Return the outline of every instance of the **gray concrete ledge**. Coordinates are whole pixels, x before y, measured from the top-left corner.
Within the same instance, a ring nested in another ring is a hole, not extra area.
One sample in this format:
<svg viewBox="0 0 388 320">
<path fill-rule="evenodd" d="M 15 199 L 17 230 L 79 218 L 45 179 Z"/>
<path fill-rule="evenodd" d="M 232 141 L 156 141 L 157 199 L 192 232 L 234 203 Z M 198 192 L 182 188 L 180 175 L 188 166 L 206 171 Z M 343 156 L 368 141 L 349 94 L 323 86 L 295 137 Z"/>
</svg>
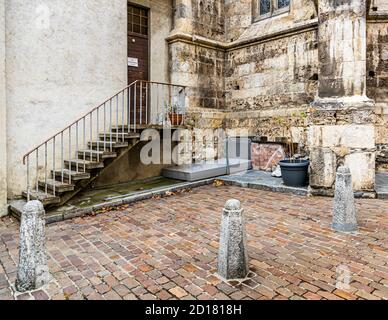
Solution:
<svg viewBox="0 0 388 320">
<path fill-rule="evenodd" d="M 308 187 L 291 187 L 284 185 L 281 178 L 276 178 L 271 176 L 271 173 L 262 171 L 257 171 L 251 170 L 242 173 L 232 174 L 233 175 L 219 177 L 218 179 L 229 185 L 233 185 L 241 187 L 261 190 L 294 194 L 304 196 L 308 195 Z"/>
</svg>

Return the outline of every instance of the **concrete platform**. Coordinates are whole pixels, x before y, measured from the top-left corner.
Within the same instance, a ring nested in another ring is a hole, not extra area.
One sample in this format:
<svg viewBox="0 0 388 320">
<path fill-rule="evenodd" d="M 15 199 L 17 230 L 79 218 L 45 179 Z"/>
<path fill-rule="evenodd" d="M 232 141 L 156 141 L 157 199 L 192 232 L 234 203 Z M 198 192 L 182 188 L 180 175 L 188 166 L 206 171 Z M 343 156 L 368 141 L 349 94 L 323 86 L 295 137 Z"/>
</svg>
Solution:
<svg viewBox="0 0 388 320">
<path fill-rule="evenodd" d="M 232 185 L 248 188 L 255 189 L 278 192 L 289 193 L 305 196 L 308 195 L 308 187 L 290 187 L 283 184 L 282 178 L 276 178 L 271 176 L 271 173 L 262 171 L 250 170 L 250 171 L 238 173 L 226 176 L 219 177 L 218 180 L 220 180 L 227 184 Z"/>
<path fill-rule="evenodd" d="M 225 175 L 229 173 L 233 174 L 240 172 L 244 172 L 252 168 L 252 163 L 250 160 L 240 159 L 229 159 L 229 171 L 228 168 L 226 159 L 219 159 L 219 160 L 203 162 L 204 163 L 195 163 L 187 165 L 175 166 L 167 168 L 163 170 L 162 175 L 167 178 L 180 180 L 187 181 L 197 181 Z"/>
</svg>

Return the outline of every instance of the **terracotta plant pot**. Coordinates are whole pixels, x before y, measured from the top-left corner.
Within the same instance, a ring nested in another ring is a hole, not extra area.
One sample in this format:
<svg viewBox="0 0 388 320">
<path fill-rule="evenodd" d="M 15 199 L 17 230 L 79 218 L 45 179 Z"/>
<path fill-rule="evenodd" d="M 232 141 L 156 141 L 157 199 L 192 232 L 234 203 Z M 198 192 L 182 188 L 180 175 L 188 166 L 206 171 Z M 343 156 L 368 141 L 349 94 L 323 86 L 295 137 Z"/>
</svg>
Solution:
<svg viewBox="0 0 388 320">
<path fill-rule="evenodd" d="M 173 113 L 169 113 L 169 117 L 171 122 L 171 125 L 181 125 L 183 122 L 183 115 L 181 114 Z"/>
</svg>

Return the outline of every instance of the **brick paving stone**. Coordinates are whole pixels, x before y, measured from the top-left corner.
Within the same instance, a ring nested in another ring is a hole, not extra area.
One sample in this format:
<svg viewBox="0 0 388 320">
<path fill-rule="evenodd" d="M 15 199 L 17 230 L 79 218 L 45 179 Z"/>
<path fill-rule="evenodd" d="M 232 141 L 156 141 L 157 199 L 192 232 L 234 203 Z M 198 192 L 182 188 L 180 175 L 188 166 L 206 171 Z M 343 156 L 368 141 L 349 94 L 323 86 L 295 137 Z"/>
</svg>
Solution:
<svg viewBox="0 0 388 320">
<path fill-rule="evenodd" d="M 206 284 L 207 285 L 202 286 L 202 289 L 211 296 L 213 296 L 218 293 L 218 289 L 214 286 Z"/>
<path fill-rule="evenodd" d="M 35 291 L 31 293 L 32 295 L 35 299 L 36 300 L 48 300 L 49 298 L 49 296 L 42 290 L 37 290 L 39 291 Z"/>
<path fill-rule="evenodd" d="M 104 294 L 110 291 L 111 289 L 111 287 L 105 284 L 99 284 L 101 285 L 97 285 L 96 288 L 97 292 L 100 294 Z"/>
<path fill-rule="evenodd" d="M 193 285 L 189 285 L 184 288 L 185 290 L 194 296 L 197 296 L 201 294 L 202 292 L 203 294 L 203 290 L 197 286 L 192 284 Z"/>
<path fill-rule="evenodd" d="M 157 300 L 157 298 L 153 295 L 148 293 L 139 297 L 141 298 L 139 299 L 144 300 Z"/>
<path fill-rule="evenodd" d="M 340 289 L 336 289 L 333 293 L 338 296 L 344 299 L 349 300 L 353 300 L 357 299 L 354 295 L 350 294 L 350 293 Z"/>
<path fill-rule="evenodd" d="M 321 291 L 323 290 L 319 291 L 316 293 L 326 299 L 331 300 L 342 300 L 344 299 L 327 291 Z"/>
<path fill-rule="evenodd" d="M 332 199 L 316 197 L 310 198 L 228 186 L 204 186 L 193 190 L 189 193 L 179 193 L 170 197 L 146 200 L 111 210 L 106 210 L 103 215 L 88 216 L 47 226 L 47 248 L 49 252 L 49 265 L 53 280 L 48 286 L 31 294 L 21 295 L 13 292 L 18 256 L 18 223 L 8 217 L 0 218 L 0 300 L 11 299 L 119 299 L 237 299 L 257 300 L 280 299 L 388 299 L 388 274 L 386 267 L 386 216 L 388 212 L 388 201 L 362 198 L 356 200 L 360 228 L 357 234 L 337 233 L 331 230 L 331 217 Z M 251 271 L 244 284 L 224 282 L 216 276 L 220 218 L 220 211 L 228 198 L 238 198 L 245 210 Z M 347 266 L 351 272 L 351 283 L 348 291 L 336 289 L 337 268 L 341 265 Z"/>
<path fill-rule="evenodd" d="M 200 295 L 196 298 L 199 300 L 213 300 L 211 296 L 206 293 L 204 293 Z"/>
<path fill-rule="evenodd" d="M 293 296 L 293 292 L 286 288 L 282 287 L 281 288 L 277 288 L 275 291 L 280 294 L 287 298 L 291 298 L 289 297 Z"/>
<path fill-rule="evenodd" d="M 306 292 L 308 293 L 304 294 L 304 297 L 309 300 L 321 300 L 322 298 L 323 297 L 319 295 L 312 292 Z"/>
<path fill-rule="evenodd" d="M 364 299 L 369 300 L 381 300 L 379 296 L 373 295 L 363 290 L 359 290 L 354 294 Z"/>
<path fill-rule="evenodd" d="M 304 282 L 300 284 L 300 287 L 307 290 L 312 292 L 314 293 L 318 291 L 319 289 L 319 288 L 315 286 L 310 284 L 311 283 L 306 283 Z"/>
<path fill-rule="evenodd" d="M 130 301 L 138 300 L 138 298 L 133 294 L 131 293 L 123 297 L 123 300 L 132 300 Z M 165 299 L 160 298 L 163 300 Z"/>
<path fill-rule="evenodd" d="M 276 293 L 271 289 L 261 285 L 259 285 L 256 289 L 259 293 L 263 295 L 269 299 L 271 299 L 276 296 Z"/>
<path fill-rule="evenodd" d="M 169 292 L 178 298 L 181 298 L 189 294 L 183 289 L 179 287 L 175 287 L 171 289 L 170 288 Z"/>
<path fill-rule="evenodd" d="M 78 290 L 75 285 L 70 285 L 72 286 L 69 286 L 63 289 L 64 294 L 69 296 L 77 292 Z"/>
<path fill-rule="evenodd" d="M 111 290 L 109 291 L 104 294 L 104 298 L 107 300 L 122 300 L 122 297 L 121 297 L 114 291 Z"/>
<path fill-rule="evenodd" d="M 17 298 L 15 299 L 20 300 L 32 300 L 33 298 L 30 293 L 25 293 L 17 295 Z"/>
<path fill-rule="evenodd" d="M 162 290 L 157 293 L 156 294 L 157 297 L 161 300 L 167 300 L 173 296 L 165 290 Z"/>
<path fill-rule="evenodd" d="M 386 300 L 388 300 L 388 293 L 385 291 L 375 290 L 373 293 L 373 295 L 383 299 Z"/>
<path fill-rule="evenodd" d="M 130 293 L 130 291 L 125 285 L 121 284 L 114 286 L 113 289 L 114 291 L 122 297 L 123 297 Z"/>
</svg>

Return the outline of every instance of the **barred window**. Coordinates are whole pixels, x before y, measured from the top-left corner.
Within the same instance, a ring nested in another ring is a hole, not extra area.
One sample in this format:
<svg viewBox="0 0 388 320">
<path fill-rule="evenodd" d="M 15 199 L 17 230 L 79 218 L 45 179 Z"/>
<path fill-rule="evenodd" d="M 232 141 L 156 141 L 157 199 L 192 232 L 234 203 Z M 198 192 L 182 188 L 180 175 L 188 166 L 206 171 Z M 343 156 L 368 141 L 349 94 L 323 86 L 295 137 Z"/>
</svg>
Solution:
<svg viewBox="0 0 388 320">
<path fill-rule="evenodd" d="M 280 14 L 289 11 L 290 5 L 290 0 L 255 0 L 257 9 L 256 18 L 258 20 L 266 18 Z"/>
</svg>

